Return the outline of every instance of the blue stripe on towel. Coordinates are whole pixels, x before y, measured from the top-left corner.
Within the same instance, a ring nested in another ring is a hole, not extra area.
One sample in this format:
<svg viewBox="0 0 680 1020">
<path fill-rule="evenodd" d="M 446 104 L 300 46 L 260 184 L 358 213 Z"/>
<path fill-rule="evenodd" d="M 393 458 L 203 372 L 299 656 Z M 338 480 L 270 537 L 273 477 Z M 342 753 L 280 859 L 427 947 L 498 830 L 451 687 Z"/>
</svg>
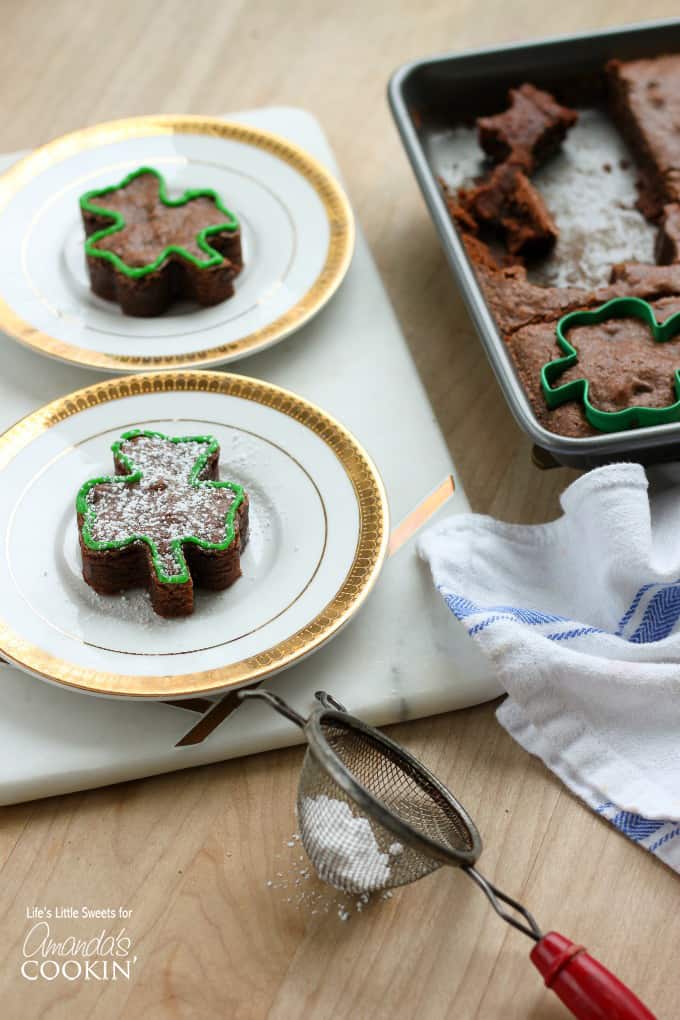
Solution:
<svg viewBox="0 0 680 1020">
<path fill-rule="evenodd" d="M 619 810 L 613 802 L 607 801 L 596 807 L 596 813 L 603 816 L 610 822 L 623 834 L 650 852 L 654 853 L 662 847 L 680 837 L 680 827 L 677 823 L 666 820 L 656 820 L 648 819 L 635 813 Z M 652 843 L 645 842 L 658 833 L 658 838 Z M 616 813 L 610 817 L 605 813 L 611 809 Z"/>
<path fill-rule="evenodd" d="M 459 595 L 446 592 L 440 588 L 443 597 L 452 613 L 460 620 L 464 620 L 468 616 L 484 613 L 492 613 L 503 614 L 496 618 L 505 618 L 510 617 L 524 623 L 532 625 L 548 623 L 569 622 L 565 617 L 525 608 L 507 605 L 481 605 Z"/>
<path fill-rule="evenodd" d="M 547 639 L 557 642 L 557 641 L 568 640 L 581 637 L 590 634 L 595 633 L 600 634 L 604 632 L 601 629 L 592 627 L 582 627 L 561 632 L 555 632 L 550 634 L 544 635 Z"/>
<path fill-rule="evenodd" d="M 641 644 L 657 642 L 669 636 L 674 630 L 680 620 L 680 580 L 672 582 L 648 583 L 638 589 L 630 605 L 621 618 L 614 634 L 632 643 Z M 493 605 L 482 605 L 462 596 L 446 591 L 440 586 L 440 591 L 450 611 L 462 622 L 473 615 L 488 614 L 486 618 L 469 628 L 469 633 L 474 636 L 492 623 L 502 620 L 514 621 L 531 626 L 539 626 L 551 623 L 560 624 L 575 624 L 570 630 L 556 630 L 544 636 L 555 642 L 581 638 L 588 635 L 609 633 L 599 628 L 580 625 L 575 621 L 563 616 L 523 607 L 503 604 Z M 646 594 L 654 589 L 658 589 L 650 599 L 635 630 L 628 638 L 622 633 L 635 614 Z"/>
<path fill-rule="evenodd" d="M 680 827 L 676 827 L 665 834 L 654 843 L 646 849 L 653 853 L 668 842 L 680 836 Z"/>
<path fill-rule="evenodd" d="M 491 615 L 468 629 L 469 636 L 473 636 L 483 630 L 491 624 L 500 620 L 510 620 L 513 618 L 508 615 Z"/>
<path fill-rule="evenodd" d="M 663 640 L 673 631 L 680 617 L 680 585 L 677 581 L 663 586 L 650 600 L 644 612 L 640 623 L 635 631 L 629 638 L 630 642 L 643 644 Z"/>
<path fill-rule="evenodd" d="M 629 623 L 645 593 L 654 587 L 654 583 L 647 583 L 640 588 L 634 597 L 629 607 L 624 614 L 619 622 L 616 632 L 616 636 L 622 636 L 624 628 Z"/>
<path fill-rule="evenodd" d="M 647 819 L 637 814 L 620 810 L 613 818 L 609 819 L 616 828 L 635 842 L 639 842 L 648 838 L 655 833 L 667 823 L 663 821 Z"/>
<path fill-rule="evenodd" d="M 531 609 L 503 604 L 497 605 L 482 605 L 462 596 L 446 591 L 440 586 L 439 590 L 452 613 L 462 622 L 472 615 L 487 614 L 484 619 L 469 627 L 468 632 L 472 637 L 497 621 L 514 621 L 532 626 L 538 626 L 548 624 L 572 624 L 576 622 L 566 617 Z M 565 631 L 556 631 L 544 636 L 553 641 L 567 640 L 594 633 L 603 633 L 599 628 L 577 626 Z"/>
</svg>

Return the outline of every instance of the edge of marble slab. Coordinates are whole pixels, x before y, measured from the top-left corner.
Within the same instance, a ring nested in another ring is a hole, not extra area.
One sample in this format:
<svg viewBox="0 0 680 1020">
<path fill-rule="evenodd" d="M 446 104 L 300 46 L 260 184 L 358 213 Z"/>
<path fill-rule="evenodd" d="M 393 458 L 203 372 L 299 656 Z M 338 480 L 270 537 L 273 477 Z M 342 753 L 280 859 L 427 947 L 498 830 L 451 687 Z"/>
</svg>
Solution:
<svg viewBox="0 0 680 1020">
<path fill-rule="evenodd" d="M 192 713 L 151 702 L 142 704 L 107 700 L 124 719 L 125 734 L 139 741 L 132 747 L 139 757 L 120 761 L 114 757 L 97 766 L 54 775 L 47 761 L 45 772 L 39 777 L 15 777 L 11 792 L 0 782 L 0 803 L 9 803 L 104 785 L 235 757 L 300 742 L 300 732 L 273 716 L 264 706 L 251 703 L 239 711 L 240 722 L 237 736 L 227 722 L 202 744 L 190 748 L 154 747 L 139 755 L 140 744 L 148 740 L 148 713 L 163 712 L 165 737 L 174 743 L 198 717 Z M 399 685 L 390 691 L 382 691 L 379 698 L 361 696 L 351 707 L 371 722 L 379 725 L 454 709 L 443 688 L 409 691 Z M 442 616 L 441 628 L 460 638 L 464 656 L 469 659 L 465 681 L 459 674 L 453 684 L 459 707 L 488 700 L 500 693 L 497 681 L 489 676 L 489 664 L 483 660 L 462 626 L 451 617 L 430 585 Z M 308 140 L 303 144 L 336 172 L 338 168 L 319 122 L 306 111 L 292 107 L 275 107 L 234 115 L 230 118 L 251 122 L 263 121 L 268 128 L 272 114 L 293 117 L 317 134 L 319 145 L 311 147 Z M 358 226 L 358 246 L 369 261 L 382 295 L 383 313 L 390 316 L 407 358 L 411 356 L 367 244 Z M 56 691 L 59 696 L 77 695 L 55 685 L 41 684 L 40 689 L 24 683 L 18 670 L 4 666 L 2 673 L 10 674 L 24 696 L 29 690 Z M 313 692 L 306 686 L 304 692 L 285 693 L 303 711 L 310 707 Z M 453 506 L 450 502 L 438 515 L 468 507 L 460 487 Z M 429 401 L 414 366 L 413 373 L 425 409 L 431 412 Z M 283 672 L 269 682 L 272 689 L 287 686 L 288 672 Z M 452 467 L 449 453 L 437 424 L 432 422 L 446 461 Z M 154 737 L 158 739 L 160 718 L 156 714 L 153 721 Z M 261 743 L 262 729 L 268 730 L 266 748 Z M 142 725 L 142 732 L 136 735 L 136 726 L 129 730 L 133 722 Z M 102 699 L 88 698 L 89 703 L 101 705 Z M 253 724 L 244 726 L 246 712 Z M 0 163 L 10 161 L 11 157 L 0 157 Z M 329 649 L 322 649 L 317 655 L 329 654 Z M 85 372 L 86 378 L 92 379 L 95 373 Z M 302 663 L 295 667 L 296 674 L 303 667 Z M 458 672 L 452 662 L 452 672 Z M 263 352 L 261 359 L 271 352 Z"/>
</svg>

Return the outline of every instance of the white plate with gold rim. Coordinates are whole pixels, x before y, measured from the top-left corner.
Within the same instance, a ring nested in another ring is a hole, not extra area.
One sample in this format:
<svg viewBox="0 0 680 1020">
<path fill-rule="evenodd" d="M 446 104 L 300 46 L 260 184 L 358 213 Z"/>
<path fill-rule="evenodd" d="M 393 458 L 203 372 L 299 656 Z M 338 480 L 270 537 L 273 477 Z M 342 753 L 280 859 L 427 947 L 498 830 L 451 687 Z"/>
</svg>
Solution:
<svg viewBox="0 0 680 1020">
<path fill-rule="evenodd" d="M 146 698 L 165 698 L 216 692 L 267 676 L 289 666 L 330 639 L 359 608 L 376 579 L 386 553 L 388 514 L 384 487 L 370 458 L 346 429 L 315 406 L 289 392 L 264 382 L 222 373 L 186 372 L 139 375 L 100 383 L 59 399 L 27 417 L 0 437 L 0 533 L 6 537 L 0 552 L 0 654 L 31 673 L 91 693 Z M 84 481 L 112 472 L 111 445 L 124 431 L 136 426 L 177 436 L 213 434 L 221 444 L 220 476 L 242 484 L 250 496 L 251 538 L 242 558 L 243 577 L 222 593 L 197 592 L 194 614 L 177 621 L 155 616 L 145 590 L 117 596 L 99 596 L 82 580 L 74 497 Z"/>
<path fill-rule="evenodd" d="M 218 365 L 251 354 L 283 339 L 310 319 L 332 296 L 349 268 L 354 244 L 354 218 L 343 191 L 331 174 L 301 148 L 270 132 L 215 118 L 184 115 L 140 117 L 98 125 L 61 137 L 34 151 L 0 177 L 0 329 L 39 352 L 86 367 L 117 372 Z M 117 304 L 96 297 L 89 288 L 79 198 L 87 191 L 115 184 L 140 166 L 152 166 L 164 175 L 172 198 L 189 189 L 214 189 L 240 220 L 245 267 L 236 280 L 234 297 L 206 309 L 189 303 L 176 304 L 161 316 L 147 319 L 125 316 Z"/>
</svg>

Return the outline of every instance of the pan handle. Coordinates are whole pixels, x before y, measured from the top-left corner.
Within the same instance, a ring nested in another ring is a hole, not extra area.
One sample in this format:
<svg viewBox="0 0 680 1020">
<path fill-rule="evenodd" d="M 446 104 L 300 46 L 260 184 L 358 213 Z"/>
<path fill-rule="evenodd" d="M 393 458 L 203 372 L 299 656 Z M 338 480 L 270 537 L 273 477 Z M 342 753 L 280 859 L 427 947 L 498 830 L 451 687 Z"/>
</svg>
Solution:
<svg viewBox="0 0 680 1020">
<path fill-rule="evenodd" d="M 588 953 L 583 946 L 577 945 L 559 933 L 549 932 L 538 941 L 530 953 L 530 959 L 543 977 L 546 985 L 553 990 L 573 1015 L 581 1020 L 657 1020 L 654 1016 L 627 987 Z"/>
</svg>

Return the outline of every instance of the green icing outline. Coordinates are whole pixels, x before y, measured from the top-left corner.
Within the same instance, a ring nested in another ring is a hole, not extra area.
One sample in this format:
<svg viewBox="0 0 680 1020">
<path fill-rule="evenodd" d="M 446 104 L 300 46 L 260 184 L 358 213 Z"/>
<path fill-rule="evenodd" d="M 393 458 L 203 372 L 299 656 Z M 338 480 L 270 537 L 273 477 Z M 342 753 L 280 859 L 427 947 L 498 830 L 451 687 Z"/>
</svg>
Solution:
<svg viewBox="0 0 680 1020">
<path fill-rule="evenodd" d="M 111 447 L 114 457 L 119 459 L 129 471 L 128 475 L 104 476 L 89 480 L 82 485 L 76 497 L 76 511 L 84 517 L 81 532 L 86 546 L 95 551 L 118 550 L 138 541 L 144 542 L 150 549 L 155 572 L 161 583 L 182 584 L 190 580 L 190 573 L 183 550 L 183 544 L 190 543 L 208 550 L 223 551 L 229 548 L 235 537 L 234 523 L 237 512 L 244 500 L 244 489 L 239 484 L 227 481 L 199 480 L 199 476 L 211 455 L 219 449 L 219 444 L 213 436 L 191 436 L 171 437 L 160 432 L 138 429 L 133 429 L 124 433 Z M 157 546 L 148 535 L 135 534 L 119 541 L 95 541 L 90 533 L 98 515 L 87 499 L 91 489 L 100 484 L 130 484 L 140 481 L 143 476 L 143 470 L 133 470 L 133 461 L 120 451 L 123 442 L 139 436 L 162 439 L 175 443 L 191 442 L 207 444 L 207 450 L 197 458 L 189 476 L 189 484 L 197 487 L 228 488 L 237 495 L 225 517 L 225 539 L 217 544 L 190 535 L 170 541 L 170 550 L 176 562 L 182 569 L 182 574 L 169 576 L 163 572 Z"/>
<path fill-rule="evenodd" d="M 100 216 L 106 216 L 113 220 L 112 225 L 96 232 L 86 239 L 85 250 L 87 256 L 104 259 L 129 278 L 138 279 L 159 269 L 170 255 L 177 254 L 199 269 L 208 269 L 224 263 L 225 257 L 208 243 L 207 238 L 224 230 L 235 231 L 239 228 L 239 221 L 235 214 L 224 206 L 218 194 L 213 189 L 193 189 L 185 191 L 180 198 L 172 200 L 167 194 L 165 178 L 155 168 L 143 166 L 127 175 L 119 184 L 89 191 L 79 198 L 81 210 Z M 230 221 L 203 228 L 196 236 L 196 244 L 210 256 L 207 260 L 200 260 L 181 245 L 168 245 L 156 259 L 147 265 L 139 267 L 128 266 L 116 252 L 96 248 L 96 244 L 104 238 L 123 230 L 127 224 L 122 213 L 96 205 L 93 200 L 123 189 L 142 174 L 152 174 L 158 182 L 158 193 L 160 201 L 168 207 L 179 207 L 197 198 L 205 197 L 213 199 L 217 208 Z"/>
<path fill-rule="evenodd" d="M 657 322 L 652 306 L 646 301 L 633 297 L 621 297 L 613 299 L 596 309 L 572 312 L 559 319 L 556 330 L 557 342 L 565 356 L 552 360 L 542 366 L 540 375 L 541 387 L 546 403 L 551 410 L 572 399 L 582 403 L 587 420 L 599 431 L 611 432 L 675 422 L 680 420 L 680 368 L 674 371 L 675 402 L 662 408 L 633 405 L 618 411 L 605 411 L 594 407 L 589 398 L 589 379 L 581 378 L 553 388 L 553 383 L 565 370 L 578 363 L 578 352 L 566 337 L 566 332 L 575 326 L 596 325 L 613 318 L 633 317 L 639 319 L 648 326 L 655 342 L 662 343 L 667 342 L 680 333 L 680 312 L 675 313 L 662 323 Z"/>
</svg>

